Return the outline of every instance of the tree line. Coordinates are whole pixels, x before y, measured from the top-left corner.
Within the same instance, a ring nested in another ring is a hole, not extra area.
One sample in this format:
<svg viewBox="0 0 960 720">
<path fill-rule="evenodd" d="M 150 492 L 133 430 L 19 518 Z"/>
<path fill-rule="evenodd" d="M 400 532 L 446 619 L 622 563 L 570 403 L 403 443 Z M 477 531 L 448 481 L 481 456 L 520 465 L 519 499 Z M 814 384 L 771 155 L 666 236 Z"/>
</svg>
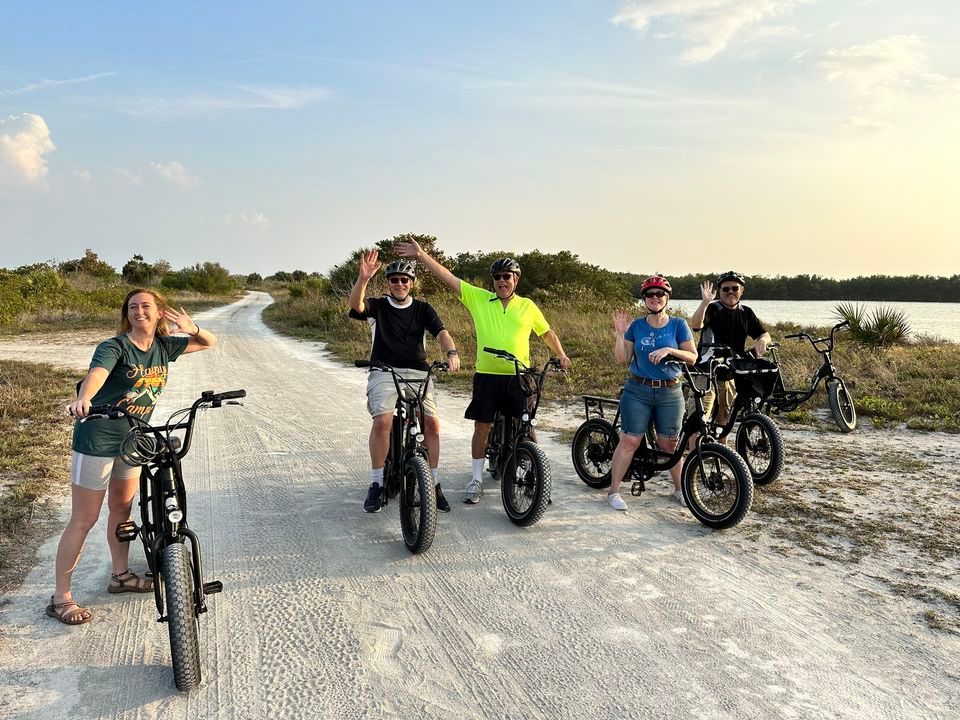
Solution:
<svg viewBox="0 0 960 720">
<path fill-rule="evenodd" d="M 746 276 L 747 298 L 759 300 L 818 300 L 960 302 L 960 275 L 946 276 L 917 275 L 903 276 L 880 275 L 862 276 L 846 279 L 836 279 L 803 274 L 794 276 Z M 707 279 L 715 281 L 721 272 L 713 272 L 669 277 L 676 298 L 698 299 L 700 295 L 700 284 Z M 639 299 L 641 284 L 646 277 L 630 273 L 617 273 L 618 277 L 628 286 L 632 295 Z"/>
</svg>

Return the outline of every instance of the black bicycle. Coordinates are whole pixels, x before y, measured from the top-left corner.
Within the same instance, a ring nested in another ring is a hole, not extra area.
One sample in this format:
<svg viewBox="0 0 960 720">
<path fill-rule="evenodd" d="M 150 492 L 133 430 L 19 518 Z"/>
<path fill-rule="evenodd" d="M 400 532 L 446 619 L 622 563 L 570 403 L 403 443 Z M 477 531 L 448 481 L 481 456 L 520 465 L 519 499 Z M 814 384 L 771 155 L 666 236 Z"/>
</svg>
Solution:
<svg viewBox="0 0 960 720">
<path fill-rule="evenodd" d="M 553 358 L 548 359 L 542 369 L 528 367 L 508 351 L 484 346 L 483 351 L 513 363 L 520 394 L 526 399 L 526 410 L 519 416 L 505 416 L 498 410 L 495 414 L 486 450 L 491 476 L 501 481 L 501 495 L 504 508 L 510 520 L 520 527 L 532 526 L 542 517 L 551 501 L 551 467 L 545 453 L 537 444 L 534 429 L 537 423 L 536 416 L 546 375 L 549 369 L 561 370 L 560 360 Z"/>
<path fill-rule="evenodd" d="M 764 409 L 774 413 L 788 412 L 796 409 L 814 394 L 821 381 L 825 381 L 829 408 L 834 421 L 841 432 L 847 433 L 857 428 L 857 417 L 853 398 L 846 384 L 837 372 L 831 358 L 836 332 L 850 325 L 848 321 L 843 321 L 831 327 L 830 336 L 823 338 L 815 338 L 806 333 L 786 335 L 785 339 L 807 340 L 821 356 L 821 366 L 812 374 L 808 390 L 786 390 L 780 370 L 779 343 L 773 343 L 769 347 L 774 362 L 777 367 L 777 377 L 772 393 L 764 404 Z"/>
<path fill-rule="evenodd" d="M 734 380 L 736 396 L 728 417 L 722 425 L 717 420 L 718 404 L 715 400 L 711 422 L 714 435 L 719 442 L 726 438 L 739 420 L 735 437 L 735 447 L 737 452 L 745 461 L 756 485 L 767 485 L 775 481 L 781 474 L 784 466 L 785 448 L 780 430 L 773 420 L 761 411 L 764 403 L 770 396 L 780 375 L 778 366 L 769 360 L 758 358 L 750 352 L 738 356 L 730 346 L 714 343 L 703 343 L 701 348 L 712 348 L 715 355 L 729 359 L 717 369 L 718 380 Z"/>
<path fill-rule="evenodd" d="M 199 539 L 187 523 L 187 499 L 181 461 L 190 449 L 197 411 L 204 408 L 218 408 L 225 404 L 241 404 L 234 399 L 246 397 L 243 389 L 219 393 L 207 390 L 189 407 L 174 412 L 165 424 L 153 426 L 122 408 L 107 406 L 92 406 L 87 419 L 108 418 L 125 418 L 131 427 L 121 446 L 120 455 L 126 464 L 141 467 L 139 502 L 141 526 L 130 520 L 118 525 L 114 533 L 120 542 L 131 542 L 139 535 L 143 545 L 150 574 L 154 580 L 154 592 L 159 622 L 166 622 L 168 626 L 175 686 L 184 692 L 195 687 L 201 682 L 198 623 L 200 614 L 207 611 L 206 596 L 222 592 L 223 586 L 219 580 L 204 580 Z"/>
<path fill-rule="evenodd" d="M 390 433 L 390 446 L 384 467 L 384 491 L 381 495 L 381 507 L 388 505 L 388 497 L 400 497 L 400 521 L 402 536 L 406 547 L 414 554 L 424 553 L 433 544 L 437 523 L 436 492 L 428 461 L 428 451 L 423 444 L 424 438 L 422 430 L 423 404 L 434 371 L 447 371 L 449 366 L 445 363 L 433 362 L 423 379 L 409 379 L 401 377 L 392 366 L 379 362 L 355 360 L 356 367 L 369 367 L 371 372 L 380 371 L 391 373 L 397 392 L 396 408 Z"/>
<path fill-rule="evenodd" d="M 685 417 L 675 451 L 671 454 L 660 450 L 644 435 L 635 453 L 624 479 L 632 478 L 631 495 L 639 497 L 646 489 L 646 482 L 659 472 L 668 470 L 680 462 L 689 439 L 696 436 L 695 446 L 683 462 L 681 478 L 683 496 L 692 515 L 702 524 L 715 529 L 726 529 L 739 523 L 750 509 L 753 496 L 753 483 L 749 467 L 737 452 L 718 443 L 713 434 L 714 428 L 705 420 L 702 398 L 715 382 L 716 372 L 723 361 L 711 358 L 705 370 L 693 369 L 686 364 L 672 361 L 666 363 L 681 367 L 687 385 L 695 400 L 696 412 Z M 620 415 L 619 400 L 595 396 L 583 396 L 586 420 L 578 429 L 572 442 L 572 457 L 575 470 L 583 482 L 594 489 L 610 486 L 612 458 L 620 437 Z M 605 409 L 617 406 L 612 420 L 608 420 Z M 706 377 L 705 387 L 698 387 L 694 380 L 699 377 Z"/>
</svg>

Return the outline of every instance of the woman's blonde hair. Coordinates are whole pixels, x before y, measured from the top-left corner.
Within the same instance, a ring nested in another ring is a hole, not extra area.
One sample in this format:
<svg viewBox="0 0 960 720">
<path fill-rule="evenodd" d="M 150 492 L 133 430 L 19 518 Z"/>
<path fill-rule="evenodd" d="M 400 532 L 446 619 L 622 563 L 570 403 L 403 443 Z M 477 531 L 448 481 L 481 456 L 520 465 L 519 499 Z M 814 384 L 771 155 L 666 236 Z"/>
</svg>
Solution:
<svg viewBox="0 0 960 720">
<path fill-rule="evenodd" d="M 170 308 L 165 299 L 158 293 L 152 290 L 143 288 L 138 288 L 129 292 L 124 299 L 122 304 L 119 330 L 119 334 L 126 334 L 132 330 L 132 325 L 128 317 L 128 311 L 129 303 L 132 297 L 140 293 L 151 295 L 154 299 L 156 303 L 159 316 L 154 335 L 157 336 L 168 336 L 170 332 L 166 320 L 163 316 L 164 311 Z"/>
</svg>

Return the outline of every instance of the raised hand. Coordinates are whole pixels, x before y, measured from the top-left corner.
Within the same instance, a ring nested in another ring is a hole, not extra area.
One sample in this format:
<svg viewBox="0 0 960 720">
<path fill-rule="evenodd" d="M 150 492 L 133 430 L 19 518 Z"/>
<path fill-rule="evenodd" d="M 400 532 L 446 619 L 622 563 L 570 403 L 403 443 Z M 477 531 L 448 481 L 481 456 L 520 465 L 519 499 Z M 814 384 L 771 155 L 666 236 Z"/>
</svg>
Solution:
<svg viewBox="0 0 960 720">
<path fill-rule="evenodd" d="M 401 257 L 414 259 L 418 259 L 422 250 L 421 246 L 414 240 L 409 240 L 409 241 L 399 243 L 395 245 L 395 252 Z"/>
<path fill-rule="evenodd" d="M 716 297 L 716 293 L 713 282 L 709 280 L 702 282 L 701 287 L 701 300 L 708 303 L 713 301 Z"/>
<path fill-rule="evenodd" d="M 378 260 L 378 251 L 374 249 L 364 253 L 360 258 L 359 271 L 359 277 L 361 281 L 366 282 L 370 280 L 377 272 L 380 268 L 381 264 Z"/>
<path fill-rule="evenodd" d="M 166 320 L 176 325 L 179 331 L 191 335 L 196 335 L 200 329 L 181 306 L 179 312 L 171 308 L 164 311 L 163 316 Z"/>
<path fill-rule="evenodd" d="M 623 309 L 616 310 L 612 316 L 615 329 L 618 335 L 623 335 L 628 329 L 633 320 L 633 318 L 627 310 Z"/>
</svg>

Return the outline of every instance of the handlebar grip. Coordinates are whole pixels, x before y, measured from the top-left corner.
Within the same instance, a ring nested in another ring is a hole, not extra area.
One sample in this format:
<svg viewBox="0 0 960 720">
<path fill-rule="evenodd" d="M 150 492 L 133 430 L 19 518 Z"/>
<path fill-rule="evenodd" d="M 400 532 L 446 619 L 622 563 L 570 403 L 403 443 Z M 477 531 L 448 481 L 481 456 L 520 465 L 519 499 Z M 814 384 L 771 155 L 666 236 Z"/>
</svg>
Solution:
<svg viewBox="0 0 960 720">
<path fill-rule="evenodd" d="M 848 320 L 844 320 L 844 321 L 840 323 L 835 326 L 835 329 L 838 329 L 846 327 L 850 327 L 850 321 Z"/>
<path fill-rule="evenodd" d="M 237 389 L 239 390 L 228 391 L 214 395 L 215 399 L 220 400 L 226 400 L 245 397 L 246 393 L 245 389 Z"/>
<path fill-rule="evenodd" d="M 485 346 L 482 351 L 489 353 L 494 354 L 500 354 L 504 352 L 503 350 Z"/>
<path fill-rule="evenodd" d="M 111 412 L 117 409 L 109 405 L 91 405 L 88 412 L 88 416 L 91 415 L 107 415 Z"/>
<path fill-rule="evenodd" d="M 354 365 L 359 368 L 370 367 L 370 361 L 368 360 L 355 360 Z"/>
</svg>

